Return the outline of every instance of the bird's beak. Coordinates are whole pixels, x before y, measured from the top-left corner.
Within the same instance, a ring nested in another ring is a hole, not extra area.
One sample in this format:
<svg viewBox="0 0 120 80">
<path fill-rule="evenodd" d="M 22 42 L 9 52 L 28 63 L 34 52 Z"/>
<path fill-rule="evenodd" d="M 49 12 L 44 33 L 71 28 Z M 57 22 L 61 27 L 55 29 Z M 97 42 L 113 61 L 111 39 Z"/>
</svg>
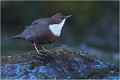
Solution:
<svg viewBox="0 0 120 80">
<path fill-rule="evenodd" d="M 66 19 L 72 16 L 73 15 L 68 15 L 70 16 L 64 16 L 64 19 Z"/>
</svg>

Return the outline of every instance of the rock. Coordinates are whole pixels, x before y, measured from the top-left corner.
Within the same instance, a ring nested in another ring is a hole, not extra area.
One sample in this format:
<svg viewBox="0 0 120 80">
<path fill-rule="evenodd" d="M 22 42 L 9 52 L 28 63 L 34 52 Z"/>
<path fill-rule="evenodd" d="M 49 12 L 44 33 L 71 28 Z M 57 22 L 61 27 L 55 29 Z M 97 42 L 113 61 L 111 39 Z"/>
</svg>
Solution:
<svg viewBox="0 0 120 80">
<path fill-rule="evenodd" d="M 98 59 L 94 59 L 90 57 L 89 56 L 89 55 L 85 53 L 85 51 L 78 50 L 66 48 L 54 48 L 56 49 L 52 49 L 48 51 L 50 52 L 40 51 L 42 54 L 46 54 L 43 56 L 39 55 L 36 51 L 32 51 L 18 55 L 13 56 L 3 61 L 2 59 L 1 72 L 1 79 L 83 79 L 81 78 L 85 79 L 89 78 L 90 79 L 96 78 L 104 79 L 109 78 L 109 74 L 111 76 L 110 70 L 111 71 L 115 71 L 113 72 L 117 73 L 118 71 L 118 66 L 114 64 L 106 63 L 104 63 Z M 115 79 L 119 77 L 116 77 L 117 76 L 118 76 L 117 74 L 113 75 L 112 77 L 114 78 L 115 75 L 115 78 Z"/>
</svg>

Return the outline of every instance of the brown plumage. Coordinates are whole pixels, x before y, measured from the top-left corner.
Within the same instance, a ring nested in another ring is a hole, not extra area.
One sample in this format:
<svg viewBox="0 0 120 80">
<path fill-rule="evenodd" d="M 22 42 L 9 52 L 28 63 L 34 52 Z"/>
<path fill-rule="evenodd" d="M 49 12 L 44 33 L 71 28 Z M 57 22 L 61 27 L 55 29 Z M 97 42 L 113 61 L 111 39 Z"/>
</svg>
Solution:
<svg viewBox="0 0 120 80">
<path fill-rule="evenodd" d="M 59 35 L 56 36 L 52 31 L 49 27 L 55 24 L 60 24 L 65 18 L 65 20 L 72 15 L 66 16 L 62 15 L 64 14 L 58 13 L 53 16 L 49 18 L 45 18 L 36 20 L 29 26 L 21 33 L 18 35 L 11 37 L 13 39 L 19 39 L 26 40 L 26 41 L 34 43 L 34 45 L 37 44 L 41 46 L 41 45 L 48 44 L 52 43 L 58 39 Z"/>
</svg>

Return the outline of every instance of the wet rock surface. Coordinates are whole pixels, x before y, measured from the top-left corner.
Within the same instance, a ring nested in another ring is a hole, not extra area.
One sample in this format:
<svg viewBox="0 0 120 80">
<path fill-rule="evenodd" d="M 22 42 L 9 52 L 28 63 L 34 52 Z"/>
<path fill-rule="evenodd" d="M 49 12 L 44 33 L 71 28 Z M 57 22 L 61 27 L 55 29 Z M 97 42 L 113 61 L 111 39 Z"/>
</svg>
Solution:
<svg viewBox="0 0 120 80">
<path fill-rule="evenodd" d="M 118 66 L 114 64 L 107 63 L 103 63 L 103 62 L 97 59 L 94 59 L 88 56 L 90 55 L 85 52 L 80 50 L 71 49 L 67 48 L 56 48 L 48 51 L 49 52 L 39 51 L 44 55 L 40 55 L 35 51 L 31 51 L 23 54 L 22 52 L 20 55 L 16 55 L 8 58 L 1 61 L 1 79 L 89 79 L 119 79 Z"/>
</svg>

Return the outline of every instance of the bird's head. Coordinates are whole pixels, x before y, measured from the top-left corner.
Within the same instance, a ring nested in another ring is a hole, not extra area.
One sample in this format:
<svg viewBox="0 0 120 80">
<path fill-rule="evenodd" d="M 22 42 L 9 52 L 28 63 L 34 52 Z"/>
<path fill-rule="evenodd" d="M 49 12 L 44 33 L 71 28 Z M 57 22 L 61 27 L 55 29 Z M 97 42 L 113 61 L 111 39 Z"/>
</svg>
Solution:
<svg viewBox="0 0 120 80">
<path fill-rule="evenodd" d="M 51 17 L 52 21 L 53 21 L 58 24 L 62 22 L 62 21 L 67 19 L 68 18 L 72 16 L 73 15 L 66 16 L 60 13 L 58 13 L 56 14 Z"/>
</svg>

